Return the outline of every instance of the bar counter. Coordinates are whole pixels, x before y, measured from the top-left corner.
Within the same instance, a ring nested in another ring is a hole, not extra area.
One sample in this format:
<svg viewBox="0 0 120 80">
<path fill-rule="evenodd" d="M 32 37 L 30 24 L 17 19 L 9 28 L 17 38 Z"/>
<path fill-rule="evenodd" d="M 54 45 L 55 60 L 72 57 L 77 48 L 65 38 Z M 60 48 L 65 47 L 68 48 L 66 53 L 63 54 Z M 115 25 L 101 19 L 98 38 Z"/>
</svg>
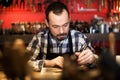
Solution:
<svg viewBox="0 0 120 80">
<path fill-rule="evenodd" d="M 9 41 L 12 42 L 17 38 L 19 38 L 25 41 L 26 44 L 28 44 L 34 35 L 35 34 L 25 34 L 21 35 L 0 35 L 0 45 L 4 43 L 5 41 Z M 98 41 L 108 41 L 108 33 L 104 34 L 101 34 L 98 33 L 94 34 L 85 34 L 91 42 Z M 115 35 L 116 41 L 120 41 L 120 33 L 115 33 Z"/>
<path fill-rule="evenodd" d="M 45 67 L 43 68 L 42 68 L 41 72 L 39 71 L 32 71 L 30 78 L 29 76 L 26 77 L 25 80 L 62 80 L 63 74 L 62 76 L 63 72 L 63 69 L 59 68 L 53 68 Z M 86 76 L 96 76 L 100 74 L 98 70 L 96 69 L 94 69 L 87 72 L 90 74 Z M 7 76 L 1 71 L 0 72 L 0 80 L 9 80 L 5 77 Z M 116 56 L 116 60 L 118 63 L 119 65 L 120 63 L 120 56 Z M 84 75 L 84 70 L 83 73 Z M 75 75 L 74 77 L 76 77 Z"/>
<path fill-rule="evenodd" d="M 34 79 L 39 80 L 61 80 L 62 73 L 62 69 L 58 68 L 43 68 L 41 72 L 35 72 L 34 70 L 33 74 L 32 74 Z"/>
<path fill-rule="evenodd" d="M 61 80 L 62 73 L 62 69 L 58 68 L 43 68 L 41 72 L 39 71 L 32 71 L 30 78 L 28 75 L 25 79 L 26 80 Z M 0 71 L 0 80 L 9 80 L 5 77 L 7 76 L 3 73 L 5 72 Z M 17 80 L 17 79 L 16 78 L 16 80 Z"/>
</svg>

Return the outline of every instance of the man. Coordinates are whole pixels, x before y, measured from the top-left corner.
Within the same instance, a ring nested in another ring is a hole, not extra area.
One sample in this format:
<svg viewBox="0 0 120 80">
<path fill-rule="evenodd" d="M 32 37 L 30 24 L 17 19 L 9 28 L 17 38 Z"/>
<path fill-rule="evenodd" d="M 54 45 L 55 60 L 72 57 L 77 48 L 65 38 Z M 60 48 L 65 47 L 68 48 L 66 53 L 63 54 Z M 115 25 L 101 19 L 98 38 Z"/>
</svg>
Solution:
<svg viewBox="0 0 120 80">
<path fill-rule="evenodd" d="M 77 60 L 78 64 L 82 65 L 83 64 L 94 63 L 96 57 L 98 57 L 94 54 L 94 50 L 91 46 L 91 45 L 88 40 L 86 36 L 81 33 L 81 32 L 73 30 L 70 29 L 70 15 L 67 7 L 63 3 L 57 2 L 53 2 L 53 3 L 49 5 L 46 9 L 46 24 L 48 28 L 49 29 L 43 30 L 45 31 L 40 32 L 36 35 L 34 36 L 32 40 L 29 44 L 27 48 L 27 50 L 31 51 L 33 53 L 31 58 L 29 62 L 35 70 L 39 70 L 43 61 L 41 55 L 44 56 L 45 54 L 46 58 L 44 62 L 44 66 L 51 67 L 61 67 L 62 69 L 63 65 L 64 59 L 62 55 L 66 54 L 70 54 L 70 55 L 74 54 L 78 57 Z M 87 48 L 81 52 L 79 52 L 84 45 L 85 44 L 87 44 Z M 39 60 L 38 58 L 39 56 Z"/>
</svg>

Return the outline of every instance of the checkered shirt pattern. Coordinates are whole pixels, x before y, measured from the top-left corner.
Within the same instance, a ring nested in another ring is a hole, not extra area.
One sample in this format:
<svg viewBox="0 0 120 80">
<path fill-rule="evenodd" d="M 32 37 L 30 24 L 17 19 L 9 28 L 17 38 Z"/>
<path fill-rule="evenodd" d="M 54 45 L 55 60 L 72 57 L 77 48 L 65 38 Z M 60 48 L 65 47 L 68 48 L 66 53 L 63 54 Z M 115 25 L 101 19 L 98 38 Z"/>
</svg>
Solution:
<svg viewBox="0 0 120 80">
<path fill-rule="evenodd" d="M 46 31 L 43 31 L 34 36 L 33 38 L 29 44 L 27 48 L 27 50 L 33 53 L 33 54 L 30 60 L 29 61 L 30 65 L 36 70 L 40 70 L 39 69 L 41 65 L 40 64 L 44 61 L 40 60 L 36 60 L 37 57 L 40 52 L 46 53 L 47 54 L 48 37 L 49 30 L 44 30 Z M 71 30 L 70 28 L 71 39 L 72 37 L 73 52 L 80 51 L 80 50 L 84 43 L 87 43 L 89 49 L 91 49 L 94 53 L 94 50 L 91 45 L 91 44 L 85 35 L 78 31 L 74 30 Z M 58 43 L 59 42 L 55 39 L 49 34 L 50 38 L 49 41 L 50 39 L 50 48 L 49 46 L 50 50 L 50 53 L 63 54 L 69 52 L 70 52 L 69 42 L 68 37 L 69 37 L 68 35 L 65 39 Z"/>
</svg>

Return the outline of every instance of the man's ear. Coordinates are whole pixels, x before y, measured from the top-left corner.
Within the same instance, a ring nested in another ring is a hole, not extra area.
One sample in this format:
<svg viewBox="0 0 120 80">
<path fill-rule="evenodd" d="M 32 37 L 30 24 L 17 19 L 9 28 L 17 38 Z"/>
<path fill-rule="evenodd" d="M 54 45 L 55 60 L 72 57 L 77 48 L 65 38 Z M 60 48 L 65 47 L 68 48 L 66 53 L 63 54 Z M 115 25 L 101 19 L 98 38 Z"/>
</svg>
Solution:
<svg viewBox="0 0 120 80">
<path fill-rule="evenodd" d="M 47 27 L 49 27 L 48 22 L 45 18 L 45 23 Z"/>
</svg>

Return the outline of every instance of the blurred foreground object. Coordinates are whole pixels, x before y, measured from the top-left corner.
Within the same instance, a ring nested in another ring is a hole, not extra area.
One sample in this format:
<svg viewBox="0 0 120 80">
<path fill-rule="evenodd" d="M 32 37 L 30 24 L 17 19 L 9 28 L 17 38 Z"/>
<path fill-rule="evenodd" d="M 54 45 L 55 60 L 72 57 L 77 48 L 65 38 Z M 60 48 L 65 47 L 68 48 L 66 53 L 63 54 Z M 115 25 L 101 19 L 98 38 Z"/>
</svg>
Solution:
<svg viewBox="0 0 120 80">
<path fill-rule="evenodd" d="M 85 65 L 79 65 L 78 66 L 77 61 L 74 60 L 68 55 L 65 56 L 65 60 L 63 69 L 62 80 L 120 80 L 120 66 L 116 61 L 116 57 L 115 59 L 116 54 L 115 47 L 115 36 L 113 32 L 111 32 L 111 34 L 110 32 L 108 36 L 109 44 L 110 44 L 109 48 L 108 48 L 104 46 L 100 47 L 98 51 L 98 54 L 99 58 L 97 62 L 96 63 L 96 67 L 92 68 L 89 68 Z"/>
<path fill-rule="evenodd" d="M 26 47 L 24 41 L 21 39 L 16 39 L 13 44 L 13 48 L 14 50 L 18 50 L 20 54 L 20 55 L 24 55 L 25 53 Z"/>
<path fill-rule="evenodd" d="M 119 80 L 120 78 L 119 73 L 120 75 L 120 67 L 117 63 L 115 57 L 114 59 L 113 55 L 110 54 L 112 54 L 108 48 L 104 48 L 100 49 L 99 62 L 98 66 L 99 64 L 99 70 L 100 68 L 102 80 Z"/>
<path fill-rule="evenodd" d="M 79 65 L 76 63 L 78 62 L 72 59 L 71 58 L 69 55 L 66 55 L 64 56 L 65 60 L 63 69 L 62 80 L 97 80 L 92 78 L 94 78 L 100 74 L 99 70 L 95 69 L 97 68 L 91 69 L 86 65 Z"/>
<path fill-rule="evenodd" d="M 4 7 L 8 7 L 12 4 L 13 0 L 1 0 L 1 2 Z"/>
<path fill-rule="evenodd" d="M 26 80 L 26 78 L 28 75 L 32 75 L 30 74 L 31 72 L 29 65 L 27 63 L 30 56 L 27 54 L 27 56 L 25 51 L 20 51 L 21 48 L 18 48 L 18 42 L 20 42 L 19 38 L 17 43 L 17 40 L 14 44 L 10 43 L 8 44 L 10 45 L 6 44 L 5 43 L 4 48 L 2 53 L 2 57 L 1 61 L 2 59 L 1 63 L 2 61 L 2 67 L 3 71 L 7 77 L 8 80 Z M 19 47 L 22 47 L 20 45 L 19 43 Z M 21 55 L 22 54 L 24 55 Z"/>
<path fill-rule="evenodd" d="M 76 63 L 78 62 L 73 61 L 69 56 L 65 56 L 65 61 L 63 69 L 62 80 L 119 80 L 120 78 L 120 67 L 117 63 L 116 61 L 109 49 L 104 47 L 105 48 L 102 48 L 98 51 L 100 52 L 99 55 L 99 59 L 97 63 L 97 66 L 91 69 L 90 69 L 85 65 L 81 65 L 81 66 Z"/>
<path fill-rule="evenodd" d="M 110 47 L 109 46 L 111 54 L 114 56 L 116 55 L 115 48 L 115 42 L 116 38 L 115 40 L 115 34 L 112 32 L 110 32 L 108 36 Z"/>
</svg>

